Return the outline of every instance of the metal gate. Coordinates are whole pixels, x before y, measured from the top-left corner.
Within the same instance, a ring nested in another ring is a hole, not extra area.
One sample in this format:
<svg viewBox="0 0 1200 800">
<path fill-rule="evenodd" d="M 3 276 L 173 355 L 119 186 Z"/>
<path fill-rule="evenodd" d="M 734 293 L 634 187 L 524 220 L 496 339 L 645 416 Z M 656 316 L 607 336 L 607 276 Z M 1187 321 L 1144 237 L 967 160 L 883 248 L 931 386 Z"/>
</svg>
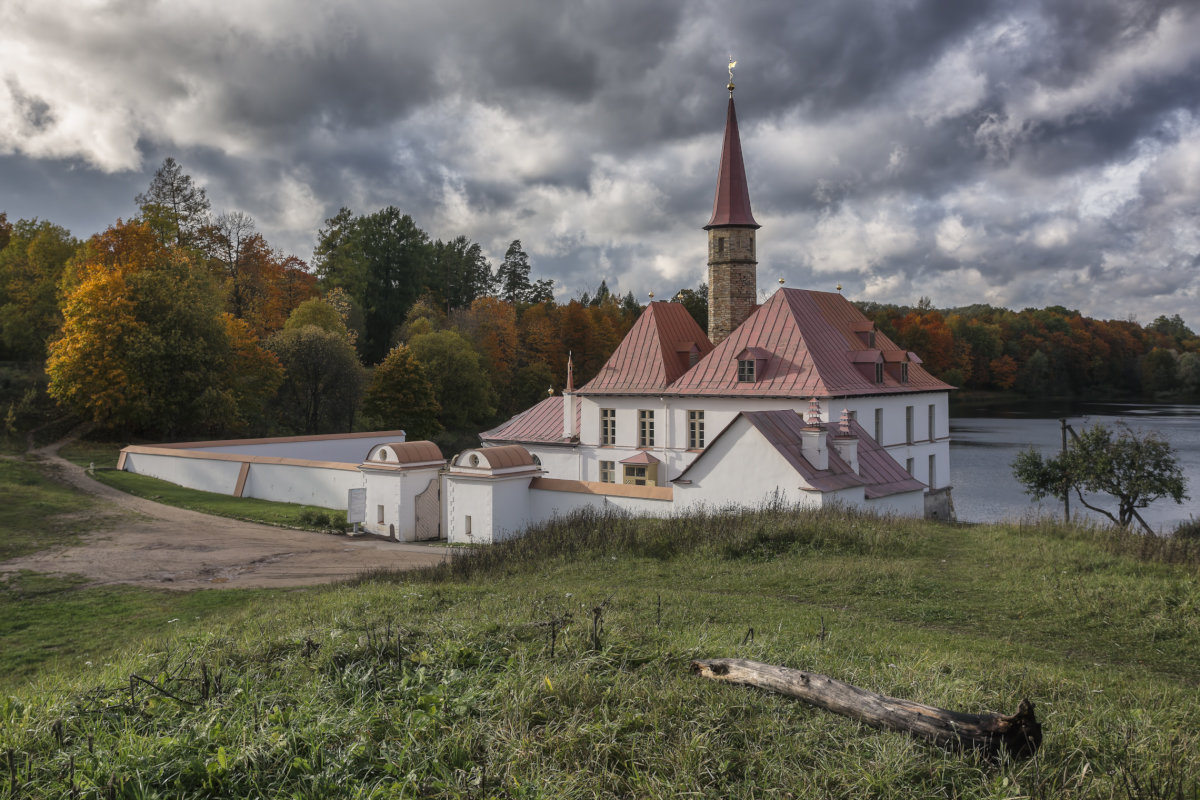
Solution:
<svg viewBox="0 0 1200 800">
<path fill-rule="evenodd" d="M 427 486 L 415 499 L 415 526 L 414 539 L 420 541 L 435 540 L 441 538 L 440 525 L 440 477 L 434 477 Z"/>
</svg>

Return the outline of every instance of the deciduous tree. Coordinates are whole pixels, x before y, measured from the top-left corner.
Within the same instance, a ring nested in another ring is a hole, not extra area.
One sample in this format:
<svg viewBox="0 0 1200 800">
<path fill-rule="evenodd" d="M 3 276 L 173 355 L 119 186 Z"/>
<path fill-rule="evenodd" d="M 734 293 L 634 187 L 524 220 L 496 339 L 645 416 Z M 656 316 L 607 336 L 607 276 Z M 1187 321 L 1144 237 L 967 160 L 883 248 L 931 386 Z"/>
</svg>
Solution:
<svg viewBox="0 0 1200 800">
<path fill-rule="evenodd" d="M 313 325 L 287 328 L 273 335 L 267 342 L 267 347 L 278 358 L 286 373 L 277 393 L 276 415 L 280 427 L 288 432 L 310 435 L 351 430 L 363 383 L 363 372 L 354 349 L 343 333 L 322 329 Z"/>
<path fill-rule="evenodd" d="M 40 361 L 46 357 L 46 342 L 58 329 L 61 323 L 58 293 L 58 286 L 67 263 L 80 244 L 65 229 L 48 221 L 19 220 L 12 228 L 9 243 L 0 253 L 0 357 L 16 360 Z"/>
<path fill-rule="evenodd" d="M 441 408 L 440 422 L 448 431 L 459 432 L 472 430 L 489 421 L 495 413 L 495 397 L 480 356 L 465 338 L 455 331 L 444 330 L 415 335 L 409 342 L 413 355 L 423 367 L 434 388 L 435 397 Z"/>
<path fill-rule="evenodd" d="M 250 347 L 246 338 L 232 346 L 210 274 L 190 249 L 165 245 L 147 223 L 120 223 L 90 239 L 68 278 L 62 335 L 51 345 L 47 368 L 54 399 L 101 424 L 164 436 L 237 427 L 250 388 L 231 386 L 233 365 L 245 363 L 234 351 Z"/>
<path fill-rule="evenodd" d="M 407 345 L 401 344 L 394 348 L 374 370 L 363 401 L 363 411 L 371 427 L 378 429 L 404 429 L 409 440 L 428 439 L 440 432 L 442 427 L 438 420 L 441 410 L 435 399 L 433 387 L 426 375 L 424 367 L 418 362 Z"/>
<path fill-rule="evenodd" d="M 1158 499 L 1169 498 L 1180 504 L 1186 497 L 1186 481 L 1171 444 L 1154 433 L 1142 434 L 1122 424 L 1115 433 L 1106 426 L 1097 424 L 1087 429 L 1059 456 L 1047 459 L 1032 448 L 1019 454 L 1012 464 L 1015 477 L 1036 500 L 1051 496 L 1060 498 L 1073 491 L 1082 505 L 1105 516 L 1122 527 L 1128 527 L 1135 512 Z M 1088 503 L 1085 493 L 1105 493 L 1117 501 L 1116 513 Z"/>
<path fill-rule="evenodd" d="M 314 255 L 317 271 L 327 289 L 337 287 L 345 289 L 364 314 L 364 335 L 360 345 L 366 363 L 376 363 L 384 357 L 390 348 L 394 331 L 411 306 L 427 287 L 430 263 L 430 246 L 428 236 L 410 218 L 394 207 L 388 207 L 370 215 L 356 218 L 348 209 L 342 208 L 320 233 L 320 240 Z"/>
</svg>

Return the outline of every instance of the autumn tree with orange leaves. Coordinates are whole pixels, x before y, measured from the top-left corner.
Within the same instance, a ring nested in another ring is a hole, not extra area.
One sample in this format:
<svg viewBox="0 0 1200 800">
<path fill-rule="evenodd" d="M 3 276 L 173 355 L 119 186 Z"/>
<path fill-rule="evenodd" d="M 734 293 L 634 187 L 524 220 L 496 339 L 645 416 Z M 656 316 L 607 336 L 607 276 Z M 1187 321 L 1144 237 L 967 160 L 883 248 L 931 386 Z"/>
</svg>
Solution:
<svg viewBox="0 0 1200 800">
<path fill-rule="evenodd" d="M 219 297 L 209 273 L 191 249 L 167 243 L 149 224 L 139 221 L 120 222 L 90 240 L 66 277 L 62 335 L 52 343 L 47 364 L 51 394 L 59 403 L 104 426 L 161 437 L 245 430 L 278 383 L 279 364 L 261 350 L 248 329 L 223 316 Z"/>
</svg>

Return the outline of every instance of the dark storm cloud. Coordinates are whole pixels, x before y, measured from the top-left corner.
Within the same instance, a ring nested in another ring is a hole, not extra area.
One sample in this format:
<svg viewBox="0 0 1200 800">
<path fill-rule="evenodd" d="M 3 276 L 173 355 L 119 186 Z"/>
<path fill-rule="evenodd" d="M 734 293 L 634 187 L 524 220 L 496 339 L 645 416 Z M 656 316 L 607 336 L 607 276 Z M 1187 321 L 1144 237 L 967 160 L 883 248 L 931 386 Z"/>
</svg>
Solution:
<svg viewBox="0 0 1200 800">
<path fill-rule="evenodd" d="M 344 205 L 361 213 L 394 203 L 438 238 L 466 233 L 499 258 L 510 238 L 522 238 L 536 267 L 571 292 L 595 288 L 602 276 L 622 291 L 669 293 L 703 279 L 704 239 L 726 106 L 724 56 L 737 57 L 738 108 L 760 239 L 764 287 L 783 274 L 791 286 L 844 284 L 851 295 L 903 303 L 928 294 L 938 303 L 1065 304 L 1099 315 L 1182 313 L 1196 325 L 1200 228 L 1193 211 L 1200 200 L 1200 19 L 1193 3 L 1144 0 L 1024 0 L 964 3 L 959 0 L 748 0 L 745 4 L 540 1 L 488 5 L 462 0 L 408 3 L 401 9 L 369 2 L 108 2 L 17 0 L 0 35 L 0 205 L 11 218 L 36 215 L 64 222 L 83 236 L 126 214 L 162 158 L 171 154 L 207 186 L 216 209 L 250 212 L 273 243 L 307 257 L 322 221 Z"/>
</svg>

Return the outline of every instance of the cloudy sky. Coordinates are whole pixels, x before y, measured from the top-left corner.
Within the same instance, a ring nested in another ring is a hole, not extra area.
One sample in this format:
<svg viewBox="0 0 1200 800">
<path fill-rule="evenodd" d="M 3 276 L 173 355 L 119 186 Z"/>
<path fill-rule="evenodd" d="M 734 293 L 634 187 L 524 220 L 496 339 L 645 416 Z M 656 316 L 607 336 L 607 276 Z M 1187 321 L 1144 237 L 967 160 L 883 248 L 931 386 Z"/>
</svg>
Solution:
<svg viewBox="0 0 1200 800">
<path fill-rule="evenodd" d="M 849 297 L 907 304 L 928 295 L 938 307 L 981 302 L 1018 308 L 1062 304 L 1105 319 L 1179 314 L 1200 329 L 1200 4 L 1193 0 L 749 0 L 741 2 L 613 0 L 0 0 L 0 208 L 13 218 L 46 217 L 85 237 L 134 212 L 134 198 L 168 154 L 207 189 L 215 209 L 248 212 L 274 246 L 308 259 L 321 223 L 344 205 L 361 214 L 396 204 L 434 237 L 470 236 L 498 260 L 511 238 L 522 238 L 539 276 L 553 276 L 564 295 L 595 288 L 602 277 L 619 290 L 666 295 L 705 279 L 706 238 L 724 118 L 727 55 L 738 59 L 736 100 L 759 237 L 760 285 L 831 289 L 840 281 Z"/>
</svg>

